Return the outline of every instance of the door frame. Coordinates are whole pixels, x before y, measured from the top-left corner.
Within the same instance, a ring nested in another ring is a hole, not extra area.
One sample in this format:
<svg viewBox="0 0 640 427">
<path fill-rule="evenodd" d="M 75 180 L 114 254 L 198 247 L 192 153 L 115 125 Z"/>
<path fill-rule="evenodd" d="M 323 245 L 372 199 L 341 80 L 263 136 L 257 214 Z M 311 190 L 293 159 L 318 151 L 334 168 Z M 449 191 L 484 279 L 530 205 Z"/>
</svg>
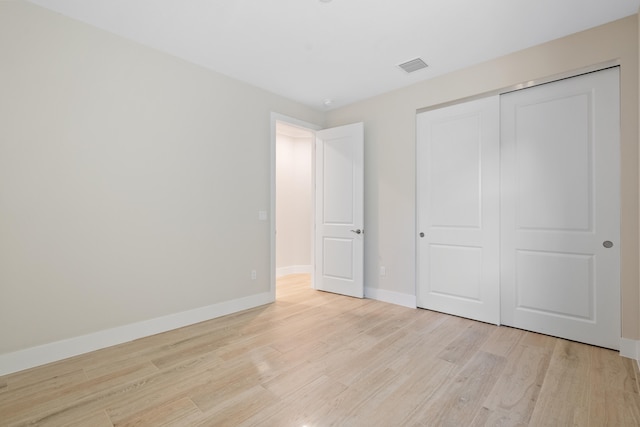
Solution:
<svg viewBox="0 0 640 427">
<path fill-rule="evenodd" d="M 269 291 L 271 300 L 275 302 L 276 296 L 276 159 L 277 121 L 308 130 L 313 134 L 311 166 L 312 178 L 312 188 L 315 188 L 315 132 L 322 129 L 322 126 L 278 113 L 271 112 L 270 117 L 270 200 L 269 214 L 270 230 L 270 287 Z M 311 264 L 313 269 L 315 269 L 315 234 L 313 230 L 315 223 L 315 191 L 312 195 L 312 207 L 311 211 L 312 227 L 309 231 L 312 237 L 311 244 Z M 312 287 L 316 287 L 315 286 L 312 273 Z"/>
</svg>

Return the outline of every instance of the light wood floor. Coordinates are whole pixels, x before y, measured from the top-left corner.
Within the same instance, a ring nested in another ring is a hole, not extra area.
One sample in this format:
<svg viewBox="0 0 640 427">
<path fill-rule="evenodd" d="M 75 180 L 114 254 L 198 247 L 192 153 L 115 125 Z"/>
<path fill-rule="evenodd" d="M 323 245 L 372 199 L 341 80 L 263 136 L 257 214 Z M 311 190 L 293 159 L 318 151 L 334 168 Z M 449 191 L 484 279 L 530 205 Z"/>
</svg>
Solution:
<svg viewBox="0 0 640 427">
<path fill-rule="evenodd" d="M 370 300 L 360 300 L 310 290 L 308 275 L 291 275 L 279 281 L 276 303 L 0 378 L 0 425 L 129 426 L 193 425 L 220 426 L 475 426 L 640 426 L 640 399 L 635 364 L 612 351 L 504 327 L 499 327 L 423 310 L 414 310 Z"/>
</svg>

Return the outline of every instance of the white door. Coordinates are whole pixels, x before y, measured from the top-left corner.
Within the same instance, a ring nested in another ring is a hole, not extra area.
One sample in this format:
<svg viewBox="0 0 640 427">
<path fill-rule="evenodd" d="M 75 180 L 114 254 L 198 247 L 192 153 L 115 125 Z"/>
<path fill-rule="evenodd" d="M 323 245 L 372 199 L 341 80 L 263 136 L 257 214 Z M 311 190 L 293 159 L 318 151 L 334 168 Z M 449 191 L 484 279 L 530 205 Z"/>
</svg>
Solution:
<svg viewBox="0 0 640 427">
<path fill-rule="evenodd" d="M 619 75 L 615 68 L 507 94 L 501 98 L 502 236 L 501 275 L 503 324 L 618 350 L 620 337 L 620 311 L 619 260 L 620 256 L 619 187 Z"/>
<path fill-rule="evenodd" d="M 499 323 L 499 99 L 495 96 L 422 113 L 417 115 L 417 147 L 418 271 L 417 304 L 421 307 L 495 324 Z"/>
<path fill-rule="evenodd" d="M 364 296 L 363 272 L 364 232 L 363 224 L 364 212 L 363 200 L 364 186 L 363 168 L 364 158 L 363 154 L 364 146 L 363 122 L 324 130 L 316 131 L 316 180 L 315 261 L 314 284 L 316 289 L 360 298 Z"/>
</svg>

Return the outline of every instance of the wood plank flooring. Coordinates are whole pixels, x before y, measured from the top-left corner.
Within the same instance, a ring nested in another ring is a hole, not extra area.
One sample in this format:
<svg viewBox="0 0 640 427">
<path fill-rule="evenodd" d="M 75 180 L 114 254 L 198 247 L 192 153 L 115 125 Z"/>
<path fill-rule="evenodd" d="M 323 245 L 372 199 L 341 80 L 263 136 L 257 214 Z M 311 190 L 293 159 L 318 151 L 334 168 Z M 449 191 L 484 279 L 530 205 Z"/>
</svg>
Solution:
<svg viewBox="0 0 640 427">
<path fill-rule="evenodd" d="M 640 426 L 640 397 L 636 364 L 612 351 L 505 327 L 499 327 L 425 310 L 414 310 L 371 300 L 361 300 L 311 290 L 308 275 L 294 275 L 279 279 L 275 303 L 0 378 L 0 426 L 245 426 L 575 426 Z"/>
</svg>

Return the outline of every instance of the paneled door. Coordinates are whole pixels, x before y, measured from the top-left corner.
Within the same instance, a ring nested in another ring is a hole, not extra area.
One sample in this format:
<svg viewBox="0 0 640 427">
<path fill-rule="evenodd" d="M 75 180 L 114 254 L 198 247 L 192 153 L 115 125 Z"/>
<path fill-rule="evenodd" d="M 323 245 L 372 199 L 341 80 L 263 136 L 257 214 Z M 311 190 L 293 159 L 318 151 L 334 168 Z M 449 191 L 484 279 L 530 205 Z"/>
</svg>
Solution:
<svg viewBox="0 0 640 427">
<path fill-rule="evenodd" d="M 417 241 L 418 268 L 417 275 L 417 306 L 499 325 L 499 97 L 495 96 L 420 113 L 417 117 L 417 227 L 419 235 Z"/>
<path fill-rule="evenodd" d="M 618 350 L 620 338 L 620 247 L 619 70 L 614 68 L 506 94 L 501 97 L 501 236 L 501 319 L 503 324 Z"/>
<path fill-rule="evenodd" d="M 364 197 L 364 138 L 363 123 L 356 123 L 316 132 L 316 187 L 315 210 L 316 214 L 315 231 L 315 261 L 314 284 L 316 289 L 360 298 L 364 298 L 364 207 L 363 203 Z"/>
</svg>

